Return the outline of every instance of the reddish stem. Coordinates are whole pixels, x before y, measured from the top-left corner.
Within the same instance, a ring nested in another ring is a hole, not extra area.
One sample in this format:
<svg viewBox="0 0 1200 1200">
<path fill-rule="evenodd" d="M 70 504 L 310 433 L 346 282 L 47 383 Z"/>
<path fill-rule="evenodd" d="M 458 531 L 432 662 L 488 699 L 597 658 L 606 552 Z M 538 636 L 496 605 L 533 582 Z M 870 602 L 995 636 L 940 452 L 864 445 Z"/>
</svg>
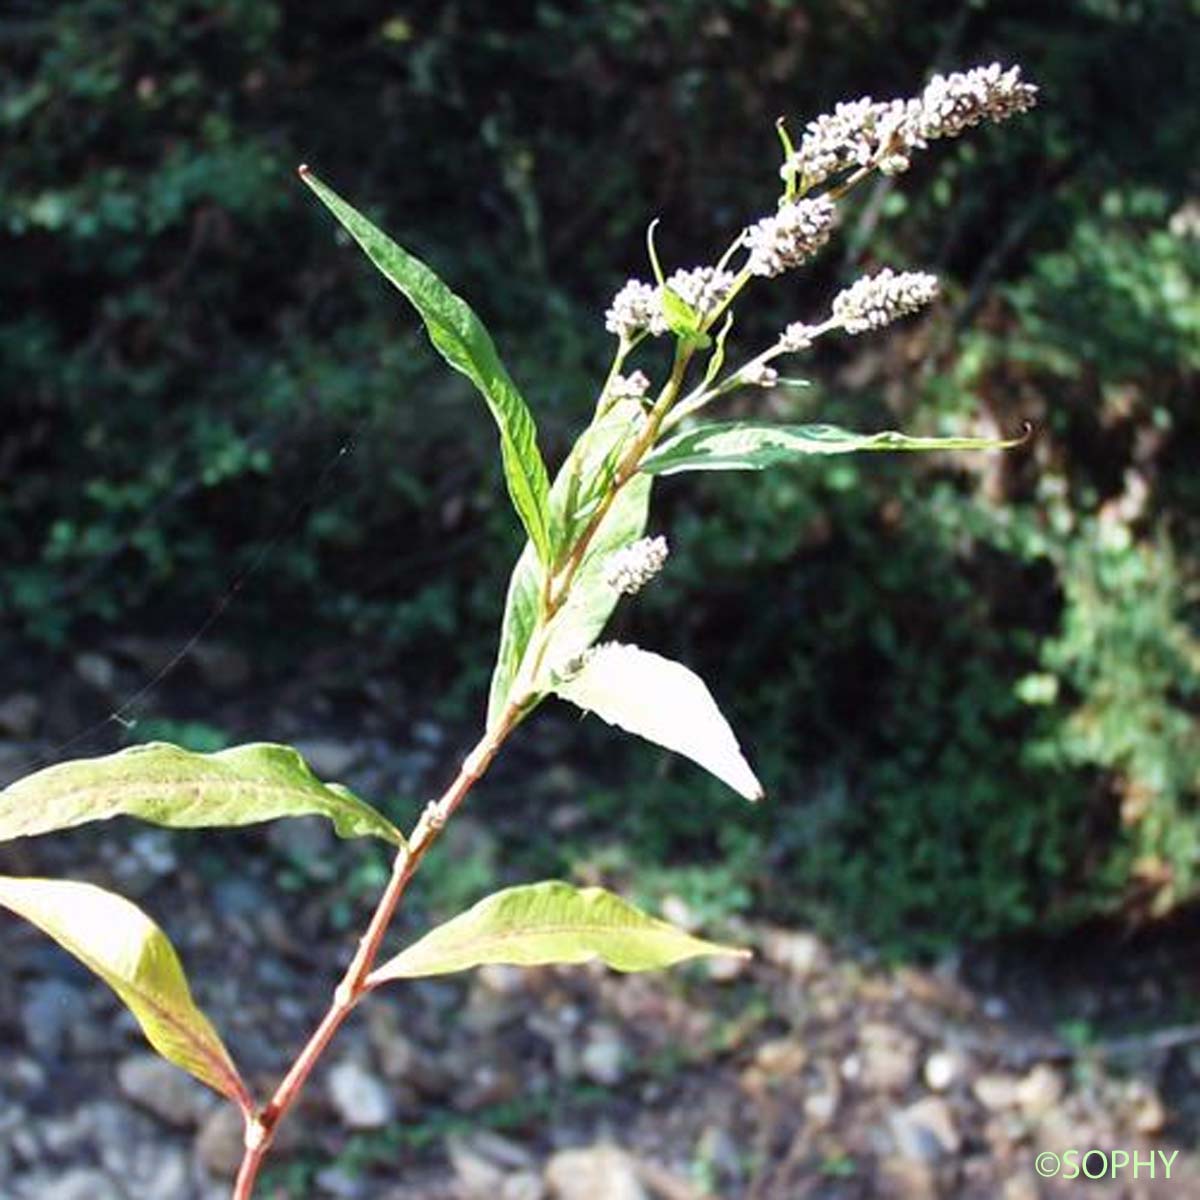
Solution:
<svg viewBox="0 0 1200 1200">
<path fill-rule="evenodd" d="M 390 878 L 352 960 L 334 994 L 332 1004 L 267 1104 L 259 1113 L 247 1112 L 244 1155 L 232 1193 L 232 1200 L 250 1200 L 264 1159 L 268 1153 L 280 1123 L 293 1105 L 316 1064 L 346 1018 L 372 986 L 367 982 L 384 936 L 405 889 L 424 856 L 447 821 L 485 771 L 508 734 L 520 720 L 520 707 L 510 704 L 497 726 L 484 736 L 464 761 L 457 777 L 440 799 L 427 805 L 405 847 L 398 851 Z"/>
</svg>

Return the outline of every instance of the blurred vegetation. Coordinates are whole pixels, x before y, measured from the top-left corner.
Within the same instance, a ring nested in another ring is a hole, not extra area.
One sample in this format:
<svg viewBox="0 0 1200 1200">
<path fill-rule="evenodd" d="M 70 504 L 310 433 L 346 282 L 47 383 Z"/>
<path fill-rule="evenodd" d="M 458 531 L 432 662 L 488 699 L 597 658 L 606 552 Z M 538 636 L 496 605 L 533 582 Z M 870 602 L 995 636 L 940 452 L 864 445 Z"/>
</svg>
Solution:
<svg viewBox="0 0 1200 1200">
<path fill-rule="evenodd" d="M 648 888 L 674 890 L 703 912 L 748 908 L 813 917 L 906 947 L 1072 922 L 1100 913 L 1160 914 L 1196 895 L 1200 857 L 1197 398 L 1200 357 L 1200 223 L 1184 207 L 1199 193 L 1200 110 L 1187 99 L 1200 49 L 1197 0 L 1068 0 L 1058 5 L 920 0 L 703 0 L 495 5 L 476 0 L 290 5 L 253 0 L 9 4 L 0 18 L 0 360 L 5 421 L 0 429 L 0 622 L 8 638 L 67 651 L 109 631 L 190 632 L 242 571 L 261 566 L 222 617 L 221 632 L 278 665 L 304 647 L 356 644 L 434 697 L 441 716 L 476 719 L 517 531 L 503 503 L 490 426 L 468 388 L 439 369 L 409 313 L 357 255 L 346 252 L 291 172 L 306 160 L 468 296 L 489 324 L 537 413 L 548 458 L 558 461 L 607 361 L 601 311 L 627 274 L 643 274 L 643 227 L 661 215 L 660 248 L 670 265 L 699 263 L 776 194 L 775 116 L 799 122 L 843 98 L 911 94 L 931 69 L 1018 60 L 1044 91 L 1034 115 L 932 151 L 852 204 L 839 243 L 808 278 L 782 281 L 738 333 L 748 347 L 789 320 L 819 315 L 832 290 L 875 262 L 938 270 L 949 298 L 926 322 L 819 352 L 811 388 L 772 405 L 778 415 L 920 431 L 1038 428 L 1031 448 L 1005 457 L 819 463 L 802 472 L 663 482 L 655 521 L 675 547 L 664 581 L 621 618 L 623 632 L 696 665 L 727 702 L 774 798 L 750 821 L 688 769 L 633 750 L 619 786 L 590 798 L 591 816 L 615 819 Z"/>
</svg>

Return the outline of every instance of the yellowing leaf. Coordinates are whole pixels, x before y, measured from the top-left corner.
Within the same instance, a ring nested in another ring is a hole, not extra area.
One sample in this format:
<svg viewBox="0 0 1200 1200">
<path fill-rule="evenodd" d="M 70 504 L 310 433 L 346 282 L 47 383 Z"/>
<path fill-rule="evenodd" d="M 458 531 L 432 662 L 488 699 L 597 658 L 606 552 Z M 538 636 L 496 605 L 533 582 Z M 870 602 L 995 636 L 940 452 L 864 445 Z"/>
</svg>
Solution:
<svg viewBox="0 0 1200 1200">
<path fill-rule="evenodd" d="M 340 785 L 321 783 L 291 746 L 250 744 L 210 754 L 195 753 L 167 743 L 149 743 L 110 755 L 58 764 L 16 781 L 0 793 L 0 840 L 34 835 L 124 815 L 172 828 L 231 827 L 285 817 L 318 815 L 329 819 L 341 837 L 375 836 L 399 846 L 405 842 L 401 833 L 381 814 Z"/>
<path fill-rule="evenodd" d="M 487 964 L 533 965 L 582 963 L 598 959 L 617 971 L 630 972 L 663 968 L 693 957 L 709 955 L 748 956 L 748 952 L 699 939 L 667 923 L 651 917 L 614 894 L 597 887 L 579 889 L 557 880 L 505 889 L 486 898 L 466 912 L 441 925 L 373 972 L 367 981 L 372 986 L 394 979 L 439 975 Z"/>
<path fill-rule="evenodd" d="M 0 903 L 42 930 L 107 983 L 136 1017 L 151 1045 L 165 1058 L 251 1112 L 253 1102 L 230 1056 L 208 1019 L 195 1005 L 177 954 L 160 928 L 135 905 L 117 895 L 90 884 L 45 879 L 0 877 Z"/>
<path fill-rule="evenodd" d="M 553 690 L 561 697 L 619 727 L 691 759 L 751 801 L 763 796 L 763 789 L 742 754 L 734 734 L 702 680 L 688 668 L 663 656 L 628 645 L 608 643 L 590 652 L 578 673 L 557 682 Z"/>
</svg>

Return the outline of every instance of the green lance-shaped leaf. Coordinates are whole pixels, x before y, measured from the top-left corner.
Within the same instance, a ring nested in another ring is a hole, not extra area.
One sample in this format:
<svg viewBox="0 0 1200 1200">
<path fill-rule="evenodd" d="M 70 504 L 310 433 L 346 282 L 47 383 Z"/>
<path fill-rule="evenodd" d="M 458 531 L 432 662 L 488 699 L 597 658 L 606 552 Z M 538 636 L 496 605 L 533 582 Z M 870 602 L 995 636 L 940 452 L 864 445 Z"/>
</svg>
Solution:
<svg viewBox="0 0 1200 1200">
<path fill-rule="evenodd" d="M 370 986 L 391 980 L 447 974 L 486 964 L 535 965 L 581 963 L 598 960 L 621 972 L 660 969 L 694 957 L 713 955 L 747 957 L 749 952 L 699 939 L 667 923 L 651 917 L 614 894 L 597 887 L 580 889 L 558 880 L 500 890 L 434 930 L 375 970 L 367 979 Z"/>
<path fill-rule="evenodd" d="M 549 480 L 538 446 L 535 422 L 518 389 L 501 360 L 489 332 L 467 303 L 449 289 L 427 265 L 400 247 L 303 165 L 299 174 L 358 243 L 381 272 L 411 302 L 423 320 L 432 343 L 450 366 L 467 376 L 483 396 L 499 429 L 504 470 L 512 502 L 542 562 L 550 559 L 548 500 Z"/>
<path fill-rule="evenodd" d="M 112 988 L 138 1021 L 151 1045 L 165 1058 L 235 1102 L 246 1112 L 253 1111 L 253 1100 L 213 1025 L 193 1001 L 179 958 L 163 931 L 136 905 L 98 886 L 77 882 L 1 876 L 0 904 L 41 929 Z"/>
<path fill-rule="evenodd" d="M 829 455 L 868 451 L 958 451 L 1007 449 L 1022 443 L 1026 438 L 996 439 L 973 437 L 913 437 L 889 431 L 863 435 L 825 424 L 801 425 L 770 425 L 747 422 L 708 424 L 678 434 L 655 449 L 643 462 L 640 470 L 653 475 L 666 475 L 686 471 L 711 470 L 759 470 L 777 465 L 792 463 L 813 455 Z"/>
<path fill-rule="evenodd" d="M 555 682 L 554 693 L 612 724 L 691 759 L 751 801 L 762 798 L 763 789 L 742 754 L 734 734 L 702 680 L 684 665 L 634 646 L 609 643 L 592 650 L 576 673 Z"/>
<path fill-rule="evenodd" d="M 601 633 L 620 597 L 605 581 L 605 563 L 612 553 L 643 535 L 648 517 L 651 479 L 636 475 L 621 489 L 593 536 L 574 579 L 571 598 L 553 621 L 542 658 L 546 669 L 586 650 Z M 493 725 L 509 700 L 537 623 L 543 574 L 532 547 L 527 544 L 510 577 L 499 647 L 489 695 L 488 724 Z M 566 536 L 577 536 L 584 521 L 578 515 L 561 512 L 571 492 L 571 478 L 582 480 L 574 496 L 587 502 L 601 467 L 636 429 L 642 413 L 635 401 L 618 403 L 580 437 L 556 478 L 550 500 Z M 538 695 L 549 689 L 545 669 L 527 682 Z"/>
<path fill-rule="evenodd" d="M 0 841 L 54 831 L 123 815 L 171 828 L 233 827 L 280 818 L 316 815 L 329 819 L 341 837 L 374 836 L 400 846 L 404 836 L 381 814 L 340 785 L 322 783 L 292 747 L 269 744 L 249 744 L 209 754 L 195 753 L 167 743 L 148 743 L 102 757 L 64 762 L 23 778 L 0 792 Z"/>
</svg>

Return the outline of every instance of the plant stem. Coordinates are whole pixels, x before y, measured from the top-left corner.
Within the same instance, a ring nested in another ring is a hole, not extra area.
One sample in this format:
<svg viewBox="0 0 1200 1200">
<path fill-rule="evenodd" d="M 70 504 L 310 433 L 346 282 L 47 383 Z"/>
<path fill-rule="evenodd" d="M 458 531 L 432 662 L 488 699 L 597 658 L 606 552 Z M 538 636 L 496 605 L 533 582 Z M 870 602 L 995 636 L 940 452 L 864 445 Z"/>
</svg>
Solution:
<svg viewBox="0 0 1200 1200">
<path fill-rule="evenodd" d="M 388 927 L 406 887 L 438 834 L 482 775 L 522 715 L 521 705 L 514 703 L 507 707 L 502 717 L 465 758 L 456 779 L 437 801 L 428 803 L 405 845 L 397 853 L 388 885 L 381 896 L 367 928 L 326 1013 L 265 1107 L 246 1120 L 245 1150 L 231 1200 L 251 1200 L 258 1175 L 280 1123 L 294 1103 L 320 1057 L 342 1025 L 364 995 L 372 989 L 369 977 Z"/>
</svg>

